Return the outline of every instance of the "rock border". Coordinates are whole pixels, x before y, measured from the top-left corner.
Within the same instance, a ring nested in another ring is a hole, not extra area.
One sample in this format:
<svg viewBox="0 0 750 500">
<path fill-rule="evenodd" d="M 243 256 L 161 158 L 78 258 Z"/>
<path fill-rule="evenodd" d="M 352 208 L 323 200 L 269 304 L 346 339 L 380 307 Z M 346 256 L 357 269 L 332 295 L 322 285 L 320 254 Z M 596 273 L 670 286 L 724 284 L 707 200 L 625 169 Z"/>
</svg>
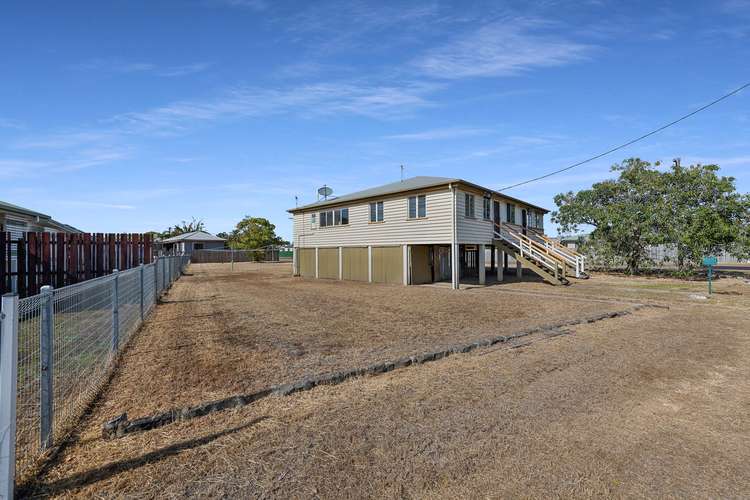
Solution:
<svg viewBox="0 0 750 500">
<path fill-rule="evenodd" d="M 245 406 L 270 396 L 286 396 L 299 392 L 310 390 L 319 385 L 337 385 L 351 378 L 366 376 L 375 376 L 395 370 L 439 360 L 455 354 L 465 353 L 503 343 L 537 333 L 550 332 L 551 336 L 559 336 L 561 328 L 600 321 L 628 315 L 641 309 L 654 306 L 647 304 L 640 304 L 630 309 L 606 313 L 523 330 L 506 336 L 499 336 L 457 345 L 441 350 L 404 357 L 363 367 L 317 375 L 294 382 L 272 386 L 253 393 L 238 395 L 193 406 L 174 409 L 153 415 L 129 420 L 126 412 L 102 425 L 102 438 L 113 439 L 137 432 L 152 430 L 176 422 L 201 417 L 211 413 Z"/>
</svg>

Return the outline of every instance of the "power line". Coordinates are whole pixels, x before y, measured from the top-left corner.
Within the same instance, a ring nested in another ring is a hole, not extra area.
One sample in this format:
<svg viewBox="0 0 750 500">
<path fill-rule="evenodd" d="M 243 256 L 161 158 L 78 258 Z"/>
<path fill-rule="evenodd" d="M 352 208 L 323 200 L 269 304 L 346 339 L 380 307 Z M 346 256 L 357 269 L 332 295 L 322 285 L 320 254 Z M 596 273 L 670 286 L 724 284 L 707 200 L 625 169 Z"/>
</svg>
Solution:
<svg viewBox="0 0 750 500">
<path fill-rule="evenodd" d="M 627 142 L 617 146 L 597 155 L 571 165 L 525 181 L 501 188 L 497 191 L 503 191 L 534 182 L 572 169 L 610 154 L 633 144 L 658 133 L 724 100 L 740 92 L 746 88 L 750 87 L 750 81 L 736 89 L 693 111 L 660 127 Z"/>
</svg>

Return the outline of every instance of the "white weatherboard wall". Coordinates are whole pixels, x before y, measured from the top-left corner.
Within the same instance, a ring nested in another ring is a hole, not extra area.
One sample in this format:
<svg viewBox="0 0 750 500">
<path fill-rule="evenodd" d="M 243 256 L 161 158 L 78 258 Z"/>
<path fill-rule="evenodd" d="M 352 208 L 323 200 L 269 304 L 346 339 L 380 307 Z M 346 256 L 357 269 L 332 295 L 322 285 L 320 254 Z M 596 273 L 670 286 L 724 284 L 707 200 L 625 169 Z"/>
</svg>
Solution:
<svg viewBox="0 0 750 500">
<path fill-rule="evenodd" d="M 458 243 L 463 244 L 480 244 L 478 243 L 492 244 L 493 236 L 494 232 L 492 219 L 488 220 L 483 219 L 483 196 L 478 194 L 468 193 L 474 195 L 475 218 L 466 217 L 465 206 L 465 191 L 457 190 L 457 219 Z"/>
<path fill-rule="evenodd" d="M 343 204 L 336 208 L 349 208 L 349 224 L 344 226 L 318 227 L 320 211 L 332 209 L 327 207 L 294 214 L 294 245 L 300 247 L 364 246 L 372 245 L 377 246 L 409 244 L 451 244 L 452 218 L 452 195 L 446 186 L 444 190 L 436 191 L 418 192 Z M 408 219 L 408 197 L 425 193 L 427 217 L 422 219 Z M 369 205 L 370 201 L 384 201 L 384 222 L 369 223 Z M 316 214 L 316 224 L 312 226 L 311 217 L 312 213 Z"/>
</svg>

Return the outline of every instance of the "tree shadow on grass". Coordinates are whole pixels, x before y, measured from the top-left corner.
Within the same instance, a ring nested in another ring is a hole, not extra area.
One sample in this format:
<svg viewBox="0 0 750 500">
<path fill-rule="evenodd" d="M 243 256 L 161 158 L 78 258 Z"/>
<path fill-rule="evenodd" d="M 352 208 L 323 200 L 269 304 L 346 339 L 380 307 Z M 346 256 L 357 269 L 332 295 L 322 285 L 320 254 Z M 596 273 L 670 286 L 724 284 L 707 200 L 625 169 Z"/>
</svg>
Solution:
<svg viewBox="0 0 750 500">
<path fill-rule="evenodd" d="M 62 494 L 69 490 L 80 488 L 138 468 L 148 464 L 154 463 L 178 454 L 184 451 L 206 445 L 217 439 L 246 429 L 268 418 L 267 416 L 262 416 L 245 424 L 199 438 L 179 442 L 174 444 L 139 456 L 110 463 L 104 466 L 78 473 L 62 479 L 47 483 L 41 482 L 31 485 L 25 490 L 16 492 L 19 498 L 30 496 L 46 496 Z"/>
</svg>

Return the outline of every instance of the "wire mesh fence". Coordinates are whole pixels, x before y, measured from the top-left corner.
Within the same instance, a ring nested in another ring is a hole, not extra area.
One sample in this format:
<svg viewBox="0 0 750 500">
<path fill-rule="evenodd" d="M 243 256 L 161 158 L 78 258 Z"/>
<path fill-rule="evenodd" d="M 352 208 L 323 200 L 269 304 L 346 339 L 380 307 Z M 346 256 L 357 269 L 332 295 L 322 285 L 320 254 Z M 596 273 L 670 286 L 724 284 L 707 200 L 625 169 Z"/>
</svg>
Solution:
<svg viewBox="0 0 750 500">
<path fill-rule="evenodd" d="M 19 479 L 33 472 L 41 457 L 65 435 L 78 420 L 106 381 L 114 360 L 147 315 L 155 307 L 158 296 L 179 277 L 190 260 L 189 256 L 170 256 L 157 259 L 154 263 L 58 289 L 45 288 L 41 293 L 18 301 L 18 331 L 16 431 L 16 472 Z"/>
<path fill-rule="evenodd" d="M 253 262 L 270 262 L 291 261 L 292 257 L 292 251 L 290 248 L 274 246 L 270 246 L 256 249 L 208 249 L 194 250 L 192 254 L 191 261 L 195 263 L 230 263 Z"/>
</svg>

